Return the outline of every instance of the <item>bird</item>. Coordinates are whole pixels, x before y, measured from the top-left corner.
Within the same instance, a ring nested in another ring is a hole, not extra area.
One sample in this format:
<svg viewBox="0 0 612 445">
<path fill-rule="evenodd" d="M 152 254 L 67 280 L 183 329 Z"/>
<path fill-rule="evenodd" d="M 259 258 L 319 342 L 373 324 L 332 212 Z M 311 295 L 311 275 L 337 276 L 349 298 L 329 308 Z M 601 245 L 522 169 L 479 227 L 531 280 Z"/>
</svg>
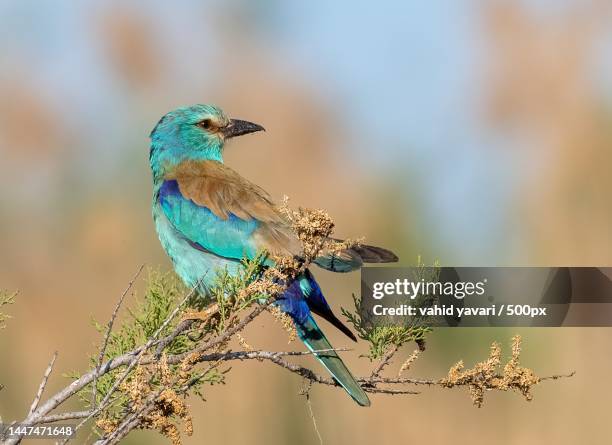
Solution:
<svg viewBox="0 0 612 445">
<path fill-rule="evenodd" d="M 265 130 L 262 126 L 248 121 L 228 118 L 220 108 L 214 105 L 198 104 L 178 108 L 164 115 L 150 133 L 151 142 L 149 156 L 153 180 L 152 214 L 158 237 L 177 274 L 186 285 L 194 288 L 205 299 L 215 282 L 215 271 L 226 270 L 230 274 L 239 274 L 246 258 L 251 260 L 263 251 L 272 252 L 299 258 L 301 245 L 289 223 L 281 213 L 268 193 L 224 164 L 223 155 L 225 143 L 232 138 Z M 274 303 L 292 319 L 299 337 L 343 389 L 361 406 L 370 406 L 369 398 L 329 342 L 315 320 L 313 313 L 329 322 L 355 342 L 357 337 L 333 313 L 311 270 L 307 269 L 290 283 Z M 359 269 L 365 263 L 397 262 L 398 257 L 389 250 L 363 244 L 332 255 L 322 256 L 314 260 L 314 265 L 336 272 L 347 272 Z"/>
</svg>

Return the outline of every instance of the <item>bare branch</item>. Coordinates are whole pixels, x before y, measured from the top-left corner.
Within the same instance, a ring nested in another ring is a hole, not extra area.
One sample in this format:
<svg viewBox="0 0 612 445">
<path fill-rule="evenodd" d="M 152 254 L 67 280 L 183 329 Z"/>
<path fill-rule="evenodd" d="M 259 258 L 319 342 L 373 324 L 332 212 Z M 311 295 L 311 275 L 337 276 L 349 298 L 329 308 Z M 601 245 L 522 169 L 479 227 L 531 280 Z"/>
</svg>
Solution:
<svg viewBox="0 0 612 445">
<path fill-rule="evenodd" d="M 576 371 L 572 371 L 572 372 L 565 374 L 559 374 L 548 376 L 542 377 L 541 376 L 540 381 L 551 380 L 557 380 L 563 378 L 569 378 L 573 377 L 576 373 Z"/>
<path fill-rule="evenodd" d="M 318 427 L 312 404 L 310 397 L 310 390 L 312 383 L 313 382 L 309 382 L 307 389 L 305 391 L 305 395 L 308 408 L 310 417 L 312 421 L 314 430 L 315 430 L 317 437 L 319 441 L 320 445 L 323 445 L 323 439 Z"/>
<path fill-rule="evenodd" d="M 339 386 L 335 380 L 321 376 L 310 369 L 284 360 L 284 357 L 311 355 L 311 351 L 293 351 L 277 352 L 261 351 L 232 351 L 200 355 L 196 361 L 201 362 L 218 363 L 239 360 L 265 360 L 296 374 L 310 382 L 330 386 Z M 73 382 L 32 413 L 26 420 L 31 424 L 46 423 L 72 419 L 89 419 L 99 414 L 102 404 L 98 408 L 98 413 L 93 410 L 72 412 L 53 415 L 47 413 L 62 403 L 85 386 L 93 381 L 95 369 Z M 416 392 L 405 388 L 380 387 L 379 385 L 395 386 L 400 385 L 441 385 L 441 380 L 406 378 L 391 378 L 369 375 L 371 376 L 358 379 L 366 392 L 393 395 L 416 394 Z M 102 375 L 122 366 L 129 366 L 138 357 L 142 357 L 139 364 L 144 366 L 156 363 L 155 356 L 144 357 L 140 354 L 150 347 L 149 343 L 117 358 L 107 361 L 98 372 Z M 264 306 L 258 306 L 242 320 L 214 339 L 201 346 L 198 350 L 209 351 L 216 347 L 255 318 L 262 311 Z M 146 410 L 137 415 L 132 414 L 124 420 L 116 435 L 113 439 L 109 437 L 96 443 L 115 443 L 130 432 L 134 427 L 138 426 L 139 416 L 146 415 Z M 178 364 L 185 359 L 185 354 L 178 354 L 166 357 L 168 363 Z M 565 375 L 555 375 L 541 378 L 541 380 L 553 380 L 574 376 L 573 373 Z M 187 391 L 193 382 L 189 382 L 182 388 Z M 147 409 L 152 409 L 150 403 Z M 345 349 L 334 349 L 340 351 Z"/>
<path fill-rule="evenodd" d="M 88 410 L 84 411 L 78 411 L 55 414 L 50 415 L 40 418 L 36 424 L 45 424 L 63 421 L 81 419 L 89 416 L 92 412 L 92 410 Z"/>
<path fill-rule="evenodd" d="M 43 393 L 48 381 L 50 375 L 53 369 L 53 367 L 58 355 L 58 351 L 54 352 L 54 353 L 44 374 L 35 397 L 30 407 L 29 411 L 28 416 L 32 414 L 37 408 Z"/>
<path fill-rule="evenodd" d="M 370 380 L 375 378 L 378 377 L 383 370 L 390 362 L 395 354 L 398 350 L 398 345 L 393 344 L 384 355 L 381 359 L 378 365 L 375 367 L 370 376 Z"/>
</svg>

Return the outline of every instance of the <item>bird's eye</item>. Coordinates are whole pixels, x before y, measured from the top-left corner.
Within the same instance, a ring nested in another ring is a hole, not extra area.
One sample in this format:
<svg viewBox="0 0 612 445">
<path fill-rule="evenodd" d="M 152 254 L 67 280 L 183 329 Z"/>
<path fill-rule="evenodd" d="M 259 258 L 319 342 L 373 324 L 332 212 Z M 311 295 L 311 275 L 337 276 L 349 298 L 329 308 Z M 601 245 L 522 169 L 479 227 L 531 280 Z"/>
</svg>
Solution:
<svg viewBox="0 0 612 445">
<path fill-rule="evenodd" d="M 205 119 L 197 123 L 199 124 L 197 125 L 206 130 L 209 130 L 213 128 L 213 124 L 211 120 L 212 119 Z"/>
</svg>

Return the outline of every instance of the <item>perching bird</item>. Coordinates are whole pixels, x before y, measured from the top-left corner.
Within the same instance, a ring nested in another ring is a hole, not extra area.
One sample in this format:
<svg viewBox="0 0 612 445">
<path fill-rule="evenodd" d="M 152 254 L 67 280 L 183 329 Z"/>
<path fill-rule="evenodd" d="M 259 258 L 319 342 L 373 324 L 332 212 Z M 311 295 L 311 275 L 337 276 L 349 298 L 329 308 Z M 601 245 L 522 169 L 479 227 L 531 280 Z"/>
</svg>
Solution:
<svg viewBox="0 0 612 445">
<path fill-rule="evenodd" d="M 223 150 L 226 139 L 263 130 L 261 126 L 247 121 L 230 119 L 217 107 L 210 105 L 195 105 L 174 110 L 162 117 L 151 133 L 150 161 L 153 177 L 153 217 L 162 246 L 173 262 L 176 272 L 189 287 L 198 286 L 199 292 L 204 298 L 215 279 L 217 270 L 225 268 L 232 274 L 238 273 L 243 257 L 252 258 L 262 251 L 300 257 L 301 244 L 266 192 L 223 164 Z M 307 270 L 293 282 L 275 303 L 292 318 L 300 338 L 311 351 L 329 350 L 333 348 L 313 318 L 312 313 L 319 315 L 354 340 L 355 336 L 332 312 L 311 272 Z M 386 249 L 363 245 L 342 252 L 331 257 L 320 256 L 315 262 L 319 267 L 338 272 L 345 272 L 358 269 L 365 262 L 395 262 L 398 258 Z M 369 406 L 370 400 L 335 351 L 315 353 L 317 358 L 338 382 L 359 405 Z"/>
</svg>

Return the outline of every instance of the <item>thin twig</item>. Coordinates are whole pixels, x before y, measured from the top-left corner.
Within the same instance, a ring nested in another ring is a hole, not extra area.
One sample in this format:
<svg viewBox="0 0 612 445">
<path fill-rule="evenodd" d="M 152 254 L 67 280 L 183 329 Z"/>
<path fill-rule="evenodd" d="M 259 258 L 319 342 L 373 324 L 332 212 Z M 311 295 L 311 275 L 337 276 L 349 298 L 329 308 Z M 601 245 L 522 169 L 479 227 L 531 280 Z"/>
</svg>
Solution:
<svg viewBox="0 0 612 445">
<path fill-rule="evenodd" d="M 145 415 L 153 409 L 154 403 L 164 390 L 163 386 L 153 394 L 148 397 L 147 401 L 140 409 L 129 416 L 115 429 L 109 437 L 100 441 L 96 441 L 96 445 L 111 445 L 119 442 L 124 437 L 134 428 L 140 423 L 140 417 Z"/>
<path fill-rule="evenodd" d="M 53 414 L 40 418 L 35 424 L 45 424 L 69 420 L 81 419 L 89 416 L 92 412 L 92 410 L 88 410 L 82 411 L 69 412 L 57 414 Z"/>
<path fill-rule="evenodd" d="M 315 431 L 319 441 L 320 445 L 323 445 L 323 439 L 321 434 L 318 428 L 317 422 L 315 417 L 310 398 L 310 386 L 308 389 L 305 394 L 306 399 L 309 412 L 313 425 Z M 311 381 L 309 386 L 313 383 Z"/>
<path fill-rule="evenodd" d="M 276 357 L 299 356 L 311 355 L 328 352 L 335 352 L 350 351 L 353 349 L 347 348 L 329 348 L 310 351 L 282 351 L 276 352 L 259 350 L 251 351 L 231 351 L 209 354 L 198 357 L 192 363 L 218 361 L 242 360 L 263 359 Z M 168 364 L 176 364 L 182 361 L 177 359 L 183 355 L 178 355 L 176 356 L 168 356 L 166 360 Z"/>
<path fill-rule="evenodd" d="M 227 329 L 219 336 L 199 346 L 191 351 L 176 355 L 168 358 L 168 363 L 172 364 L 180 362 L 190 356 L 203 354 L 207 351 L 216 347 L 226 342 L 234 335 L 242 330 L 268 307 L 271 302 L 267 302 L 267 303 L 259 305 L 244 318 L 239 322 Z"/>
<path fill-rule="evenodd" d="M 383 370 L 390 362 L 394 355 L 398 350 L 398 345 L 393 344 L 384 355 L 381 359 L 378 365 L 375 367 L 370 376 L 370 380 L 375 378 L 378 377 Z"/>
<path fill-rule="evenodd" d="M 388 378 L 378 377 L 376 378 L 358 379 L 359 382 L 374 384 L 404 384 L 421 385 L 425 385 L 430 386 L 439 384 L 440 380 L 427 379 L 409 378 Z"/>
<path fill-rule="evenodd" d="M 178 313 L 184 304 L 192 297 L 196 290 L 198 285 L 196 285 L 191 290 L 168 316 L 146 343 L 134 357 L 128 365 L 121 377 L 115 381 L 113 385 L 101 402 L 99 406 L 92 410 L 92 413 L 78 424 L 75 429 L 76 431 L 81 427 L 91 418 L 95 416 L 107 407 L 113 394 L 128 376 L 131 371 L 139 362 L 144 353 L 152 346 L 159 335 L 168 325 Z M 99 373 L 95 372 L 94 377 Z M 66 443 L 69 439 L 63 442 L 61 443 Z"/>
<path fill-rule="evenodd" d="M 541 376 L 540 381 L 551 380 L 555 380 L 563 378 L 569 378 L 573 377 L 576 373 L 576 371 L 571 371 L 570 373 L 566 374 L 559 374 L 542 377 Z"/>
<path fill-rule="evenodd" d="M 159 358 L 166 347 L 181 334 L 191 328 L 195 321 L 196 320 L 190 319 L 185 319 L 179 323 L 171 334 L 160 340 L 157 344 L 155 355 L 156 358 Z"/>
<path fill-rule="evenodd" d="M 39 404 L 43 393 L 48 381 L 50 375 L 53 369 L 53 367 L 58 355 L 57 350 L 53 355 L 45 371 L 37 392 L 35 397 L 30 407 L 29 411 L 28 416 L 32 414 L 35 411 Z"/>
<path fill-rule="evenodd" d="M 420 394 L 420 392 L 409 390 L 396 389 L 380 388 L 364 388 L 364 391 L 371 393 L 385 394 L 394 395 L 416 395 Z"/>
<path fill-rule="evenodd" d="M 401 366 L 398 372 L 397 377 L 401 377 L 402 373 L 410 369 L 410 368 L 412 364 L 419 356 L 421 351 L 420 349 L 415 349 L 412 353 L 404 362 Z"/>
<path fill-rule="evenodd" d="M 105 355 L 112 329 L 120 308 L 126 296 L 143 270 L 145 264 L 143 263 L 139 268 L 121 295 L 119 300 L 116 305 L 108 323 L 102 346 L 98 358 L 92 388 L 92 392 L 91 407 L 95 410 L 97 403 L 97 377 Z"/>
<path fill-rule="evenodd" d="M 282 355 L 278 353 L 262 353 L 260 354 L 252 355 L 248 358 L 259 358 L 270 361 L 275 364 L 292 372 L 314 383 L 332 386 L 340 386 L 336 380 L 323 377 L 310 369 L 286 361 L 282 359 Z M 361 384 L 364 391 L 374 393 L 382 392 L 382 389 L 376 387 L 376 383 L 397 384 L 414 383 L 408 379 L 396 379 L 402 381 L 396 381 L 393 379 L 382 379 L 363 378 L 356 380 Z M 406 391 L 405 394 L 419 394 L 413 391 Z M 428 381 L 422 384 L 435 384 L 438 382 Z"/>
</svg>

